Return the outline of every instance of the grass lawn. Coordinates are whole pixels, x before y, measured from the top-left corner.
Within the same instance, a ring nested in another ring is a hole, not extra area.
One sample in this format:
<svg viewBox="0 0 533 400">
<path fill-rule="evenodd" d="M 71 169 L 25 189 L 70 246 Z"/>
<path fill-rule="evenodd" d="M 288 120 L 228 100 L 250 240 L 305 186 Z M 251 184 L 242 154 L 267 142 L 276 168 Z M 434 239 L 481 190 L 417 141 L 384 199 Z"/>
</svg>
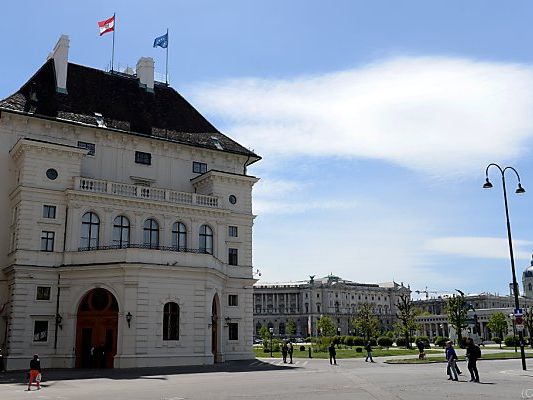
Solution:
<svg viewBox="0 0 533 400">
<path fill-rule="evenodd" d="M 390 364 L 417 364 L 440 363 L 446 363 L 444 356 L 436 357 L 438 356 L 430 356 L 425 359 L 421 360 L 417 358 L 401 359 L 392 359 L 384 361 Z M 521 358 L 520 352 L 517 353 L 513 352 L 505 352 L 491 353 L 483 354 L 480 360 L 490 360 L 513 359 L 517 359 Z M 458 359 L 460 361 L 465 361 L 465 356 L 459 356 Z M 533 358 L 533 354 L 526 354 L 526 358 Z"/>
<path fill-rule="evenodd" d="M 393 356 L 404 355 L 418 355 L 418 349 L 409 350 L 404 348 L 394 348 L 384 349 L 374 348 L 372 353 L 373 357 Z M 366 350 L 360 353 L 356 353 L 355 347 L 351 349 L 347 348 L 336 349 L 336 358 L 340 359 L 347 358 L 359 358 L 366 357 Z M 308 346 L 305 346 L 305 351 L 300 351 L 300 345 L 295 345 L 293 354 L 293 358 L 308 358 Z M 270 352 L 266 353 L 263 351 L 263 347 L 258 346 L 253 348 L 256 357 L 265 358 L 270 357 Z M 316 352 L 312 351 L 312 357 L 314 358 L 329 359 L 329 352 Z M 426 353 L 430 354 L 434 353 L 439 354 L 443 354 L 443 350 L 426 349 Z M 273 352 L 273 358 L 282 358 L 281 352 Z"/>
</svg>

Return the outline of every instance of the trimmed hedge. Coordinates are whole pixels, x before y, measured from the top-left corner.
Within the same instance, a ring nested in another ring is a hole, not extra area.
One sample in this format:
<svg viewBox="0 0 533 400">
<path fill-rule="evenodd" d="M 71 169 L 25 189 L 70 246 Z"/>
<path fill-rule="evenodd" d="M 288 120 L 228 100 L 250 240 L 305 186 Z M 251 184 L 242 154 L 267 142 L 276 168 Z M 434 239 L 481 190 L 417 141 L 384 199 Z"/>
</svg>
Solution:
<svg viewBox="0 0 533 400">
<path fill-rule="evenodd" d="M 377 339 L 377 343 L 379 346 L 386 347 L 391 347 L 393 343 L 393 341 L 390 337 L 384 336 L 382 336 Z"/>
<path fill-rule="evenodd" d="M 519 337 L 515 336 L 507 336 L 504 340 L 505 346 L 511 347 L 512 346 L 519 346 Z"/>
</svg>

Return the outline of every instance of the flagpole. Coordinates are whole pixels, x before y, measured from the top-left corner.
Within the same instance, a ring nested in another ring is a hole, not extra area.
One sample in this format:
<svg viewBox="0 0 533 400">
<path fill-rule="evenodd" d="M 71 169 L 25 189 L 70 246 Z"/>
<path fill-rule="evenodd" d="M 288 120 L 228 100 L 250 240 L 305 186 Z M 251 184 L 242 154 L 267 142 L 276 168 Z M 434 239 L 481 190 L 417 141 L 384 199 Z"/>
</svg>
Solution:
<svg viewBox="0 0 533 400">
<path fill-rule="evenodd" d="M 114 57 L 115 39 L 116 21 L 116 16 L 114 12 L 113 21 L 113 30 L 112 49 L 112 61 L 111 72 L 115 71 L 114 70 Z"/>
<path fill-rule="evenodd" d="M 166 56 L 166 84 L 168 87 L 168 50 L 169 44 L 168 27 L 167 29 L 167 39 Z"/>
</svg>

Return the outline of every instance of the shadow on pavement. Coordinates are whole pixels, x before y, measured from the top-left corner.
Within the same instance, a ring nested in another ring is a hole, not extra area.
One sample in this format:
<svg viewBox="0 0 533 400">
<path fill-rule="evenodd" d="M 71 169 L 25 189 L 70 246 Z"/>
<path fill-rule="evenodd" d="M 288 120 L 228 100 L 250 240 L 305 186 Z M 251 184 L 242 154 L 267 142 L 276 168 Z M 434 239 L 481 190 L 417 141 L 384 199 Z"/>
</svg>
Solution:
<svg viewBox="0 0 533 400">
<path fill-rule="evenodd" d="M 41 386 L 45 387 L 53 385 L 53 381 L 95 379 L 108 379 L 117 380 L 140 379 L 167 380 L 167 375 L 194 374 L 223 372 L 227 373 L 238 372 L 264 371 L 294 369 L 299 367 L 284 365 L 275 365 L 258 360 L 250 359 L 252 360 L 232 361 L 211 365 L 189 366 L 152 367 L 142 368 L 112 369 L 48 369 L 42 371 L 43 379 Z M 0 384 L 27 384 L 27 371 L 12 371 L 0 373 Z"/>
</svg>

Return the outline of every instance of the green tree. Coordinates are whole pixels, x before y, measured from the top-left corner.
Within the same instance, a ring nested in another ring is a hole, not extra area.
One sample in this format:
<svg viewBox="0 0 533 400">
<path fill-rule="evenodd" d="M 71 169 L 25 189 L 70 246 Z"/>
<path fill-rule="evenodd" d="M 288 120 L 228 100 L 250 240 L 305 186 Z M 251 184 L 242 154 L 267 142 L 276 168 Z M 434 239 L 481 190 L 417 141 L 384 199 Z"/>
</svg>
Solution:
<svg viewBox="0 0 533 400">
<path fill-rule="evenodd" d="M 325 316 L 321 316 L 317 321 L 317 327 L 319 331 L 322 336 L 335 336 L 336 332 L 336 330 L 335 326 L 333 322 L 330 317 Z"/>
<path fill-rule="evenodd" d="M 262 339 L 263 348 L 266 350 L 269 349 L 270 340 L 271 336 L 270 332 L 267 326 L 262 326 L 260 329 L 260 335 Z"/>
<path fill-rule="evenodd" d="M 396 324 L 396 329 L 398 332 L 398 334 L 405 338 L 406 348 L 411 348 L 411 335 L 413 331 L 418 329 L 418 326 L 415 322 L 415 318 L 417 314 L 417 310 L 415 308 L 411 299 L 410 294 L 402 293 L 399 297 L 397 305 L 398 311 L 396 315 L 399 321 Z"/>
<path fill-rule="evenodd" d="M 295 335 L 297 330 L 296 324 L 292 319 L 288 321 L 286 325 L 286 331 L 289 336 L 293 336 Z"/>
<path fill-rule="evenodd" d="M 353 322 L 356 329 L 363 333 L 364 337 L 368 340 L 378 332 L 379 320 L 374 314 L 374 305 L 370 303 L 362 303 L 359 307 L 355 318 Z"/>
<path fill-rule="evenodd" d="M 507 322 L 507 318 L 504 313 L 500 312 L 495 312 L 497 313 L 492 314 L 489 319 L 487 325 L 491 331 L 497 333 L 500 338 L 504 338 L 503 337 L 504 330 L 506 333 L 508 328 Z M 501 340 L 500 342 L 500 349 L 501 347 Z"/>
<path fill-rule="evenodd" d="M 462 330 L 468 326 L 466 322 L 467 316 L 467 310 L 465 298 L 463 292 L 459 291 L 457 292 L 461 293 L 448 298 L 446 306 L 446 311 L 448 315 L 448 319 L 449 323 L 453 326 L 457 333 L 458 343 L 461 343 Z"/>
</svg>

